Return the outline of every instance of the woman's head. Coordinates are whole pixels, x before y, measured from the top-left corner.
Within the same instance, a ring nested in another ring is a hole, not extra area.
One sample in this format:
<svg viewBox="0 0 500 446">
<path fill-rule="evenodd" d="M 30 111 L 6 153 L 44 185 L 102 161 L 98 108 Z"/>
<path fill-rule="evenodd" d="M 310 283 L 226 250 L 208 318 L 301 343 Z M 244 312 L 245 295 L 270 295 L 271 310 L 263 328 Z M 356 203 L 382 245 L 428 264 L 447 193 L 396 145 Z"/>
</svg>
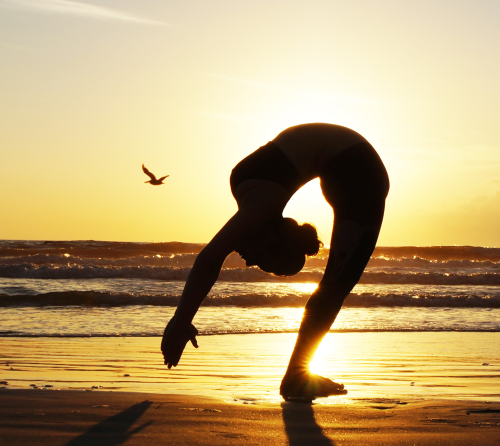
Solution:
<svg viewBox="0 0 500 446">
<path fill-rule="evenodd" d="M 262 228 L 244 241 L 236 251 L 246 260 L 247 266 L 256 265 L 261 269 L 267 272 L 282 276 L 289 276 L 297 274 L 303 267 L 307 256 L 312 256 L 318 253 L 322 243 L 318 238 L 317 232 L 314 226 L 307 223 L 300 225 L 293 218 L 281 218 L 280 220 L 273 222 Z"/>
</svg>

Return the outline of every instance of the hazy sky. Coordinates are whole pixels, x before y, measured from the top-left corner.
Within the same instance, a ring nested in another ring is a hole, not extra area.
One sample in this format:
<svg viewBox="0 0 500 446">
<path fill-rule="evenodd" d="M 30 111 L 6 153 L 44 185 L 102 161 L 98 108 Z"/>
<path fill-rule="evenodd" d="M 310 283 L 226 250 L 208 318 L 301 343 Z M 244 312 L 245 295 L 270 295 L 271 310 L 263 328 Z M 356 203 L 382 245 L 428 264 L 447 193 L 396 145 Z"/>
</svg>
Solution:
<svg viewBox="0 0 500 446">
<path fill-rule="evenodd" d="M 81 239 L 207 242 L 237 209 L 229 188 L 229 173 L 238 161 L 274 137 L 286 127 L 304 122 L 329 122 L 349 126 L 365 136 L 382 156 L 391 177 L 391 189 L 379 245 L 469 245 L 500 246 L 500 56 L 500 2 L 491 0 L 306 0 L 212 0 L 208 1 L 134 0 L 0 0 L 0 239 Z M 286 214 L 316 224 L 325 241 L 329 241 L 333 215 L 315 181 L 301 189 L 287 207 Z M 151 187 L 141 169 L 142 162 L 157 175 L 170 175 L 165 186 Z"/>
</svg>

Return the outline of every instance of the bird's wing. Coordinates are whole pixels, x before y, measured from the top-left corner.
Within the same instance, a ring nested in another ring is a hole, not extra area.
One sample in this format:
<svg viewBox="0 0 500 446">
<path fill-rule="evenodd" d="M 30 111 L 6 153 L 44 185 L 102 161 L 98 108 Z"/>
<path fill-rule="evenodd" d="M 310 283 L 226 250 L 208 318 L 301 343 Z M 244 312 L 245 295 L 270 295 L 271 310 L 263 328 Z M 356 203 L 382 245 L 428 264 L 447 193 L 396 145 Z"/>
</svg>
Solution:
<svg viewBox="0 0 500 446">
<path fill-rule="evenodd" d="M 162 177 L 158 180 L 161 181 L 162 181 L 166 178 L 170 176 L 168 175 Z"/>
<path fill-rule="evenodd" d="M 144 165 L 144 163 L 142 166 L 143 172 L 151 178 L 151 180 L 156 180 L 156 179 L 155 175 L 150 172 Z"/>
</svg>

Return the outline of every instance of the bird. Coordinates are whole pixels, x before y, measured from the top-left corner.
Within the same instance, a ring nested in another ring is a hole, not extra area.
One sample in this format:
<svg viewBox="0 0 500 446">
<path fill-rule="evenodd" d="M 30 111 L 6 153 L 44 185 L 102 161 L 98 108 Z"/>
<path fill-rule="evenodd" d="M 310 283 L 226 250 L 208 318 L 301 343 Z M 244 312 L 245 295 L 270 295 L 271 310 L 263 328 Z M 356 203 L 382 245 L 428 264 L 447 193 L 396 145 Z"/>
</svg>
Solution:
<svg viewBox="0 0 500 446">
<path fill-rule="evenodd" d="M 151 178 L 150 180 L 145 182 L 145 183 L 149 183 L 153 185 L 160 185 L 164 184 L 163 181 L 166 178 L 170 176 L 168 175 L 164 176 L 158 179 L 156 179 L 155 175 L 148 170 L 143 164 L 142 166 L 143 172 Z"/>
</svg>

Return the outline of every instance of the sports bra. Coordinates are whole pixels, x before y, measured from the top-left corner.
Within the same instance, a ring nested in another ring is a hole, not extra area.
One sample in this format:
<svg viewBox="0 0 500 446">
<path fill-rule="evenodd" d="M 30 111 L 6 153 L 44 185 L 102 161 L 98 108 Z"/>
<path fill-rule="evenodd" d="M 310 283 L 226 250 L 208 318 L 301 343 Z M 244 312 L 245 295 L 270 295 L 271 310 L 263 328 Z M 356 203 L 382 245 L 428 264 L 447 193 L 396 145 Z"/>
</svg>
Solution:
<svg viewBox="0 0 500 446">
<path fill-rule="evenodd" d="M 303 185 L 307 182 L 300 175 L 296 168 L 276 144 L 271 141 L 261 147 L 238 163 L 232 171 L 230 178 L 230 184 L 233 196 L 237 187 L 244 181 L 255 179 L 259 179 L 271 181 L 279 184 L 287 190 L 292 195 Z"/>
</svg>

